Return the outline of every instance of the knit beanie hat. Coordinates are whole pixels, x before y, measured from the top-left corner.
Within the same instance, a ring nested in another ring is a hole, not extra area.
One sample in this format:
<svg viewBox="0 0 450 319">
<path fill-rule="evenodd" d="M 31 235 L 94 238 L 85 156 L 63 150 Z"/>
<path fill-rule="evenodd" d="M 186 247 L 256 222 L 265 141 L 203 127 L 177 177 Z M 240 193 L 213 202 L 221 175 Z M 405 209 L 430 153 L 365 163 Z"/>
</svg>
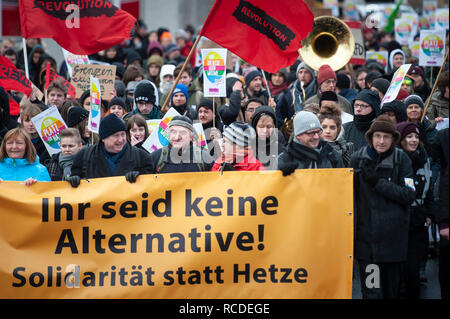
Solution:
<svg viewBox="0 0 450 319">
<path fill-rule="evenodd" d="M 89 112 L 85 109 L 82 107 L 76 106 L 74 106 L 69 109 L 68 114 L 68 123 L 67 123 L 70 128 L 74 127 L 85 119 L 89 117 Z"/>
<path fill-rule="evenodd" d="M 201 108 L 202 107 L 212 110 L 214 109 L 213 101 L 209 99 L 205 98 L 202 98 L 199 103 L 197 107 L 197 110 Z M 217 106 L 216 104 L 216 108 L 217 110 Z"/>
<path fill-rule="evenodd" d="M 368 89 L 363 89 L 358 93 L 353 101 L 353 105 L 357 99 L 365 102 L 369 104 L 373 109 L 377 117 L 380 113 L 380 99 L 378 93 L 370 90 Z"/>
<path fill-rule="evenodd" d="M 245 84 L 248 86 L 251 81 L 256 77 L 258 76 L 263 77 L 262 73 L 258 70 L 256 70 L 249 72 L 245 77 Z"/>
<path fill-rule="evenodd" d="M 103 118 L 100 123 L 99 134 L 99 136 L 101 140 L 106 138 L 120 131 L 126 131 L 126 128 L 123 121 L 118 117 L 114 114 L 109 114 L 109 115 Z"/>
<path fill-rule="evenodd" d="M 390 85 L 390 83 L 387 79 L 383 78 L 376 78 L 371 84 L 371 86 L 377 88 L 382 94 L 386 94 L 387 91 Z"/>
<path fill-rule="evenodd" d="M 256 130 L 256 127 L 259 120 L 263 115 L 267 115 L 271 117 L 273 120 L 275 125 L 276 123 L 276 114 L 272 107 L 265 105 L 258 107 L 255 111 L 252 117 L 251 122 L 252 127 Z"/>
<path fill-rule="evenodd" d="M 186 128 L 190 130 L 194 137 L 197 137 L 197 134 L 193 126 L 193 123 L 191 119 L 186 116 L 179 115 L 172 118 L 168 125 L 169 128 L 175 126 L 181 126 Z"/>
<path fill-rule="evenodd" d="M 333 79 L 337 81 L 337 78 L 335 73 L 331 67 L 329 65 L 325 64 L 321 66 L 318 71 L 317 81 L 319 86 L 325 81 L 329 79 Z"/>
<path fill-rule="evenodd" d="M 400 133 L 400 141 L 404 139 L 405 137 L 411 133 L 415 133 L 419 135 L 420 135 L 420 132 L 416 124 L 412 122 L 409 122 L 405 121 L 403 122 L 397 123 L 396 128 L 399 133 Z"/>
<path fill-rule="evenodd" d="M 424 105 L 423 101 L 421 97 L 417 95 L 410 95 L 404 100 L 405 108 L 412 104 L 416 104 L 420 106 L 422 109 L 423 110 L 425 106 Z"/>
<path fill-rule="evenodd" d="M 390 121 L 388 117 L 384 115 L 383 115 L 379 117 L 371 124 L 371 125 L 368 131 L 366 132 L 365 137 L 368 143 L 372 148 L 373 146 L 372 141 L 372 137 L 375 132 L 382 132 L 386 133 L 394 135 L 393 136 L 393 143 L 392 148 L 396 146 L 400 140 L 400 134 L 396 129 L 395 124 L 391 121 Z"/>
<path fill-rule="evenodd" d="M 186 101 L 190 100 L 189 99 L 189 95 L 187 86 L 183 84 L 177 84 L 176 87 L 173 92 L 171 96 L 171 102 L 172 100 L 174 95 L 178 93 L 183 93 L 186 97 Z"/>
<path fill-rule="evenodd" d="M 420 66 L 414 66 L 416 67 L 411 68 L 409 72 L 408 73 L 408 74 L 413 75 L 417 75 L 421 76 L 424 81 L 426 80 L 425 76 L 424 71 Z"/>
<path fill-rule="evenodd" d="M 322 93 L 319 101 L 319 105 L 322 101 L 334 101 L 338 102 L 338 97 L 336 93 L 332 91 L 326 91 Z"/>
<path fill-rule="evenodd" d="M 296 74 L 298 74 L 301 69 L 306 69 L 312 76 L 313 78 L 315 74 L 315 73 L 313 69 L 308 66 L 305 62 L 303 62 L 299 64 L 296 70 Z"/>
<path fill-rule="evenodd" d="M 294 135 L 297 136 L 310 130 L 316 129 L 318 128 L 322 129 L 320 122 L 318 118 L 314 113 L 306 111 L 301 111 L 296 114 L 296 115 L 293 122 L 294 128 Z"/>
<path fill-rule="evenodd" d="M 117 105 L 121 106 L 125 111 L 126 109 L 125 103 L 123 99 L 117 96 L 115 96 L 109 103 L 107 109 L 110 109 L 112 106 Z"/>
<path fill-rule="evenodd" d="M 391 111 L 395 113 L 395 115 L 397 123 L 399 123 L 407 120 L 407 117 L 405 105 L 402 101 L 395 100 L 391 101 L 391 102 L 383 104 L 381 111 L 381 114 Z"/>
<path fill-rule="evenodd" d="M 135 89 L 134 92 L 134 99 L 136 104 L 140 101 L 151 102 L 149 103 L 155 104 L 156 100 L 155 90 L 152 84 L 147 80 L 142 80 L 137 84 Z"/>
<path fill-rule="evenodd" d="M 233 143 L 242 147 L 246 147 L 250 145 L 254 141 L 256 137 L 256 133 L 254 129 L 247 123 L 235 121 L 229 126 L 225 126 L 223 133 L 223 136 L 229 140 Z"/>
<path fill-rule="evenodd" d="M 175 68 L 177 68 L 174 65 L 170 64 L 166 64 L 162 66 L 160 73 L 160 81 L 163 82 L 164 77 L 167 75 L 171 75 L 173 76 Z"/>
</svg>

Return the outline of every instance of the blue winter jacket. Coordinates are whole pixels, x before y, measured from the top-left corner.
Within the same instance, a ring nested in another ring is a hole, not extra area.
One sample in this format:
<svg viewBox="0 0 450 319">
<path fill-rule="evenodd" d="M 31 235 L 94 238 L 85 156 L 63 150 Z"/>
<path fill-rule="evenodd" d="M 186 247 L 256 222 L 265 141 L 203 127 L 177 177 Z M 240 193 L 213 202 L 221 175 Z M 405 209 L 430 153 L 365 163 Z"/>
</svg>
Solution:
<svg viewBox="0 0 450 319">
<path fill-rule="evenodd" d="M 6 157 L 0 163 L 0 179 L 7 181 L 24 181 L 31 177 L 39 181 L 51 181 L 49 174 L 45 166 L 39 163 L 39 158 L 32 164 L 29 163 L 27 159 L 13 159 Z"/>
</svg>

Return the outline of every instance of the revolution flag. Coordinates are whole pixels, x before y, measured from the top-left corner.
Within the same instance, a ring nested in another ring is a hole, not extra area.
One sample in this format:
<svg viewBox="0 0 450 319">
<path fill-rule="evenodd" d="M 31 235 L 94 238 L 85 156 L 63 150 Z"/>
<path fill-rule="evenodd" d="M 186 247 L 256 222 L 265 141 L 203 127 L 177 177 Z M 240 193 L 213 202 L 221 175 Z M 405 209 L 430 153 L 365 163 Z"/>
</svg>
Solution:
<svg viewBox="0 0 450 319">
<path fill-rule="evenodd" d="M 65 0 L 19 0 L 20 8 L 20 20 L 22 37 L 27 38 L 52 38 L 63 48 L 74 54 L 85 55 L 89 55 L 116 45 L 129 38 L 131 30 L 135 26 L 136 19 L 127 12 L 116 7 L 109 0 L 73 0 L 69 1 Z"/>
<path fill-rule="evenodd" d="M 6 90 L 10 90 L 22 92 L 28 96 L 32 93 L 32 85 L 30 81 L 26 77 L 25 73 L 19 69 L 7 67 L 0 63 L 0 86 Z"/>
<path fill-rule="evenodd" d="M 204 24 L 200 34 L 228 49 L 247 62 L 269 72 L 276 73 L 282 68 L 292 65 L 298 57 L 298 51 L 302 46 L 301 42 L 309 33 L 312 29 L 314 16 L 303 0 L 294 1 L 290 0 L 267 1 L 263 0 L 216 0 L 214 5 Z"/>
</svg>

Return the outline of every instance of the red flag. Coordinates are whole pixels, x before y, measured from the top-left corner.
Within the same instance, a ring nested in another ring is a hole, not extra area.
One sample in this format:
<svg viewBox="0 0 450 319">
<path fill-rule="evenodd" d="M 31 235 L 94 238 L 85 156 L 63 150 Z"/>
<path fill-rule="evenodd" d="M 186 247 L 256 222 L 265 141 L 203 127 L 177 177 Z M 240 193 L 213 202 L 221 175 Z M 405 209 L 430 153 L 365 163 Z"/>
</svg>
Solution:
<svg viewBox="0 0 450 319">
<path fill-rule="evenodd" d="M 9 68 L 13 69 L 17 69 L 17 67 L 13 64 L 11 60 L 1 55 L 0 56 L 0 65 L 2 65 Z"/>
<path fill-rule="evenodd" d="M 30 81 L 26 77 L 25 73 L 18 69 L 9 68 L 5 66 L 0 64 L 0 85 L 6 90 L 10 90 L 22 92 L 28 96 L 32 93 L 32 85 Z"/>
<path fill-rule="evenodd" d="M 216 0 L 214 5 L 204 24 L 200 34 L 228 49 L 244 60 L 266 71 L 276 73 L 280 69 L 292 65 L 298 57 L 298 50 L 302 47 L 301 42 L 309 33 L 312 29 L 314 16 L 303 0 L 279 0 L 275 1 L 259 0 Z"/>
<path fill-rule="evenodd" d="M 67 94 L 74 98 L 76 98 L 76 90 L 74 86 L 68 81 L 63 77 L 57 74 L 57 72 L 52 68 L 51 67 L 50 63 L 46 65 L 46 72 L 45 85 L 44 89 L 47 90 L 51 82 L 58 79 L 59 80 L 64 84 L 64 86 L 67 90 Z"/>
<path fill-rule="evenodd" d="M 87 0 L 70 1 L 52 0 L 19 0 L 20 8 L 20 18 L 22 37 L 27 38 L 53 38 L 59 45 L 73 54 L 86 55 L 93 54 L 97 52 L 114 46 L 129 38 L 131 30 L 135 26 L 136 19 L 127 12 L 116 7 L 109 0 L 97 0 L 93 1 Z M 76 5 L 76 7 L 67 7 L 71 4 Z"/>
</svg>

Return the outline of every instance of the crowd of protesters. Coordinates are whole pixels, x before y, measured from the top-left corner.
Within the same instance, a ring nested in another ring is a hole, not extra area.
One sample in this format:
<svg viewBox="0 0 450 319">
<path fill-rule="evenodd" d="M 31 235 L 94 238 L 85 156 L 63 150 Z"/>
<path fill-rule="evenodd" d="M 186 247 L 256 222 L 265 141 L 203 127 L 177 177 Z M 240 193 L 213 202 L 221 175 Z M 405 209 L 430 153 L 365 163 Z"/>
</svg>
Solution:
<svg viewBox="0 0 450 319">
<path fill-rule="evenodd" d="M 213 101 L 203 97 L 203 74 L 201 66 L 195 66 L 195 54 L 183 70 L 183 65 L 190 51 L 196 33 L 192 25 L 173 33 L 163 28 L 148 32 L 146 25 L 139 20 L 134 36 L 121 44 L 90 56 L 91 60 L 117 65 L 114 97 L 104 97 L 99 134 L 92 134 L 88 128 L 90 102 L 88 90 L 78 99 L 68 96 L 66 88 L 56 79 L 47 90 L 47 105 L 33 95 L 28 98 L 17 92 L 0 89 L 0 178 L 4 180 L 25 181 L 26 185 L 48 181 L 65 180 L 77 188 L 83 179 L 123 175 L 132 184 L 143 174 L 158 174 L 179 172 L 279 170 L 287 177 L 297 169 L 336 168 L 354 168 L 355 228 L 355 254 L 360 273 L 363 298 L 419 298 L 428 247 L 428 230 L 431 224 L 440 228 L 440 281 L 442 298 L 448 299 L 448 127 L 438 131 L 436 126 L 449 117 L 448 60 L 438 80 L 429 76 L 438 72 L 419 66 L 417 58 L 411 56 L 409 48 L 400 46 L 391 34 L 366 27 L 363 31 L 367 50 L 387 50 L 389 57 L 388 71 L 374 60 L 362 65 L 351 65 L 336 71 L 325 63 L 316 71 L 299 59 L 294 65 L 273 74 L 267 73 L 241 60 L 226 75 L 226 98 Z M 69 128 L 60 132 L 61 153 L 50 157 L 30 119 L 50 106 L 56 106 Z M 27 46 L 30 80 L 41 90 L 45 82 L 46 64 L 57 70 L 56 60 L 42 47 L 39 39 L 27 39 Z M 170 121 L 168 127 L 169 145 L 151 153 L 143 145 L 150 133 L 146 120 L 161 119 L 171 106 L 180 114 Z M 412 64 L 396 100 L 380 105 L 388 89 L 393 73 L 404 63 Z M 14 41 L 5 38 L 0 45 L 0 53 L 11 60 L 18 68 L 24 69 L 23 50 L 17 51 Z M 375 263 L 380 269 L 381 283 L 379 288 L 366 288 L 367 266 Z M 193 124 L 197 121 L 202 123 L 208 146 L 201 148 Z M 20 113 L 15 116 L 10 114 L 10 102 L 20 104 Z M 68 78 L 67 67 L 63 62 L 58 74 Z M 180 80 L 169 96 L 174 80 L 181 73 Z M 431 94 L 431 88 L 436 80 L 438 88 Z"/>
</svg>

